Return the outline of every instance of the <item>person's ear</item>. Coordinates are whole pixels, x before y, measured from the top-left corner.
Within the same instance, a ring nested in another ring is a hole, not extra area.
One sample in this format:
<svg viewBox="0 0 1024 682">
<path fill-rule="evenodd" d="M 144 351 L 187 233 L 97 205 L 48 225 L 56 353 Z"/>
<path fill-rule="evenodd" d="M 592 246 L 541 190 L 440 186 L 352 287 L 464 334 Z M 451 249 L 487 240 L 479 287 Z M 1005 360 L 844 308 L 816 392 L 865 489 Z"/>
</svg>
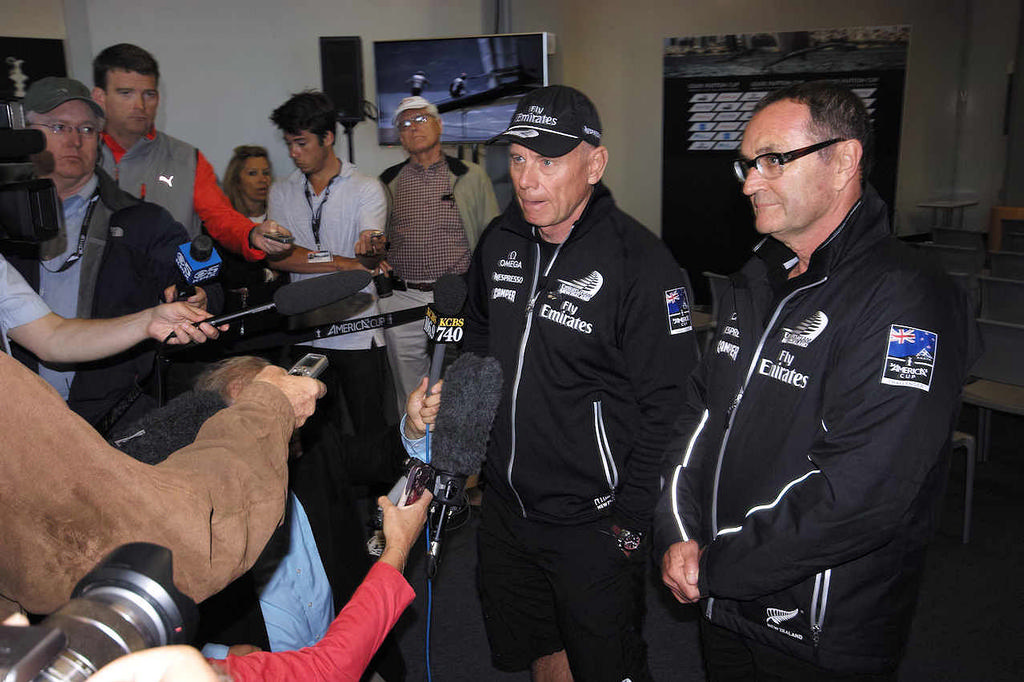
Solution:
<svg viewBox="0 0 1024 682">
<path fill-rule="evenodd" d="M 595 185 L 602 179 L 608 160 L 608 151 L 606 147 L 602 146 L 598 146 L 591 151 L 587 161 L 587 180 L 589 184 Z"/>
</svg>

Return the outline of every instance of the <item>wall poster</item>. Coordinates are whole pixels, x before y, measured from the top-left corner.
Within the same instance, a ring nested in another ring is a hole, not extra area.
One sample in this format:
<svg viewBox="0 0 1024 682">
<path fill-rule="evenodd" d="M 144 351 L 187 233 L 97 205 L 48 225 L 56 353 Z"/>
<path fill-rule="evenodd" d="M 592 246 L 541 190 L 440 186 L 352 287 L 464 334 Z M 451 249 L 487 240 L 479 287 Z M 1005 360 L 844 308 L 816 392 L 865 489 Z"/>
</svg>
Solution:
<svg viewBox="0 0 1024 682">
<path fill-rule="evenodd" d="M 662 237 L 679 261 L 688 270 L 699 300 L 708 301 L 702 270 L 731 274 L 749 257 L 749 249 L 757 240 L 748 199 L 743 196 L 730 166 L 737 155 L 743 131 L 758 100 L 771 91 L 798 82 L 829 78 L 848 86 L 861 97 L 871 115 L 875 129 L 875 163 L 869 179 L 893 211 L 906 64 L 910 26 L 885 26 L 790 32 L 717 35 L 668 38 L 664 45 L 663 221 Z"/>
</svg>

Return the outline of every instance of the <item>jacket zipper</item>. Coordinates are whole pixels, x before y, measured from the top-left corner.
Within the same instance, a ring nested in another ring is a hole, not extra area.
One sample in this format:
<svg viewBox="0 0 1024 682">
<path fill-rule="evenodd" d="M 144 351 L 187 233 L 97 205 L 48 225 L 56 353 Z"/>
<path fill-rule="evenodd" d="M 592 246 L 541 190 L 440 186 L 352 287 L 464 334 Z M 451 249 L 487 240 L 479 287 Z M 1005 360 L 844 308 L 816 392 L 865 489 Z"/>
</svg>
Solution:
<svg viewBox="0 0 1024 682">
<path fill-rule="evenodd" d="M 808 284 L 793 291 L 784 298 L 775 308 L 769 321 L 760 337 L 753 357 L 747 371 L 742 385 L 727 411 L 726 427 L 718 455 L 715 472 L 713 488 L 711 521 L 712 527 L 712 541 L 718 534 L 717 506 L 721 472 L 724 456 L 736 413 L 750 379 L 763 351 L 763 347 L 773 328 L 784 306 L 797 294 L 809 289 L 820 285 L 827 281 L 827 276 L 815 282 Z M 709 597 L 706 612 L 707 618 L 711 617 L 713 599 Z"/>
<path fill-rule="evenodd" d="M 815 579 L 810 618 L 810 624 L 813 643 L 815 647 L 819 644 L 824 618 L 827 606 L 830 584 L 831 574 L 831 569 L 828 569 L 821 573 L 816 574 Z"/>
<path fill-rule="evenodd" d="M 618 484 L 618 473 L 607 437 L 603 420 L 602 402 L 598 400 L 592 403 L 594 418 L 594 429 L 598 453 L 610 491 L 614 493 Z"/>
<path fill-rule="evenodd" d="M 517 410 L 518 394 L 526 349 L 532 327 L 532 312 L 539 294 L 537 287 L 539 279 L 540 257 L 540 244 L 534 243 L 534 269 L 529 298 L 524 314 L 526 318 L 524 330 L 520 341 L 513 387 L 510 411 L 511 423 L 511 440 L 510 455 L 507 470 L 507 483 L 515 496 L 520 508 L 522 517 L 527 518 L 525 507 L 521 497 L 512 482 L 512 478 L 517 446 L 516 416 Z M 564 242 L 557 246 L 544 272 L 545 277 L 549 274 Z"/>
</svg>

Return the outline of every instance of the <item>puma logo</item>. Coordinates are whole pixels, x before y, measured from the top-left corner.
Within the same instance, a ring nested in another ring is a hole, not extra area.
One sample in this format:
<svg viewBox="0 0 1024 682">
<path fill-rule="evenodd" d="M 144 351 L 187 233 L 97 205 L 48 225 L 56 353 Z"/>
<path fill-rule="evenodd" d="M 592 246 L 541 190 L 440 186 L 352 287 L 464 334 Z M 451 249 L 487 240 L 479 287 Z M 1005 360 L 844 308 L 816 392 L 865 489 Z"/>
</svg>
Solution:
<svg viewBox="0 0 1024 682">
<path fill-rule="evenodd" d="M 173 175 L 169 176 L 160 175 L 157 181 L 165 183 L 168 187 L 173 188 Z"/>
</svg>

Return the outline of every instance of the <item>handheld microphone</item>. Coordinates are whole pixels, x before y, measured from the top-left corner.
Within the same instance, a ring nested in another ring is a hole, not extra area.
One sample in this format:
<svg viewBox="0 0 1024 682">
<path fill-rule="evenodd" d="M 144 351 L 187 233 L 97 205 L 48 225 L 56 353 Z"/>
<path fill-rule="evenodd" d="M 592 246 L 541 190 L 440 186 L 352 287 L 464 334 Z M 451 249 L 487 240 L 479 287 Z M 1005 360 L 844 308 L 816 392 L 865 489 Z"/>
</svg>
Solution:
<svg viewBox="0 0 1024 682">
<path fill-rule="evenodd" d="M 424 331 L 435 344 L 430 367 L 427 392 L 429 395 L 440 376 L 446 344 L 460 342 L 463 335 L 464 319 L 460 315 L 467 296 L 467 286 L 461 275 L 448 274 L 440 277 L 434 284 L 434 303 L 427 307 Z"/>
<path fill-rule="evenodd" d="M 175 255 L 175 262 L 182 275 L 182 281 L 176 285 L 177 293 L 177 300 L 185 300 L 195 294 L 195 286 L 200 283 L 215 278 L 219 273 L 222 261 L 220 256 L 214 247 L 213 240 L 207 235 L 200 235 L 189 243 L 179 245 Z"/>
<path fill-rule="evenodd" d="M 359 270 L 348 270 L 287 284 L 276 291 L 273 296 L 273 301 L 259 306 L 212 318 L 202 321 L 217 326 L 241 318 L 268 311 L 274 310 L 283 315 L 295 315 L 307 312 L 338 301 L 358 293 L 370 283 L 370 272 Z"/>
<path fill-rule="evenodd" d="M 465 506 L 465 483 L 468 476 L 478 472 L 485 457 L 490 432 L 501 395 L 502 371 L 497 359 L 464 353 L 447 370 L 433 436 L 434 440 L 431 464 L 435 470 L 434 499 L 431 504 L 431 523 L 427 526 L 431 539 L 427 557 L 427 576 L 432 579 L 436 575 L 441 559 L 442 543 L 446 525 L 450 517 Z"/>
</svg>

